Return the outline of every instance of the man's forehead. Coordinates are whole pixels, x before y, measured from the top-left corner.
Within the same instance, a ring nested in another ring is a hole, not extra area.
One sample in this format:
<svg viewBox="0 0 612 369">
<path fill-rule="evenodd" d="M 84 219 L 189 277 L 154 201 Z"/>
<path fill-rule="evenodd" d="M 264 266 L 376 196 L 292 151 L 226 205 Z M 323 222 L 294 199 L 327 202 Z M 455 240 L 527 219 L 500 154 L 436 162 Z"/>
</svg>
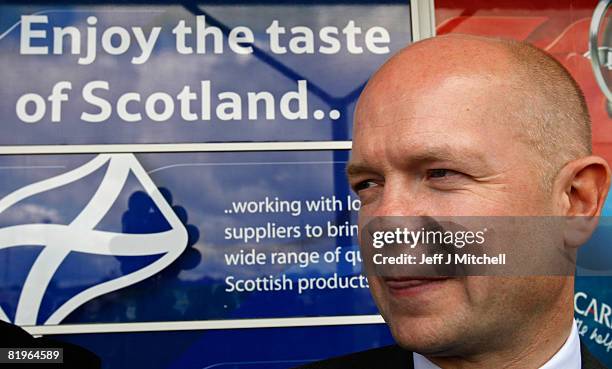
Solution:
<svg viewBox="0 0 612 369">
<path fill-rule="evenodd" d="M 420 43 L 406 49 L 386 63 L 371 79 L 360 97 L 355 111 L 353 142 L 353 157 L 390 157 L 410 154 L 421 158 L 432 157 L 444 158 L 450 156 L 452 150 L 460 148 L 467 155 L 470 151 L 474 158 L 482 158 L 482 153 L 512 151 L 507 142 L 525 141 L 520 119 L 525 115 L 521 113 L 530 102 L 525 92 L 526 86 L 516 74 L 509 62 L 509 52 L 499 45 L 488 41 L 467 39 L 467 45 L 462 52 L 462 38 L 449 38 L 432 41 L 428 44 Z M 498 63 L 491 62 L 490 58 L 495 52 L 500 59 Z M 488 60 L 484 61 L 481 46 L 488 51 Z M 437 43 L 444 43 L 444 50 L 431 46 Z"/>
<path fill-rule="evenodd" d="M 356 138 L 363 134 L 370 135 L 372 130 L 383 129 L 400 130 L 404 132 L 415 130 L 453 129 L 474 128 L 487 130 L 486 126 L 493 123 L 499 128 L 510 124 L 516 112 L 511 107 L 517 105 L 517 96 L 508 96 L 508 91 L 515 90 L 511 82 L 486 75 L 453 75 L 440 78 L 430 84 L 411 83 L 407 81 L 403 86 L 387 87 L 382 83 L 365 90 L 357 105 L 354 124 Z"/>
<path fill-rule="evenodd" d="M 510 141 L 515 142 L 522 141 L 523 135 L 515 118 L 517 111 L 512 107 L 517 105 L 505 94 L 509 89 L 502 81 L 497 81 L 485 76 L 476 77 L 453 76 L 421 89 L 405 89 L 387 99 L 379 97 L 390 90 L 371 90 L 365 93 L 355 116 L 353 142 L 353 162 L 366 162 L 373 158 L 380 164 L 383 157 L 387 161 L 398 163 L 433 161 L 472 162 L 485 162 L 490 154 L 513 151 L 518 149 L 518 145 L 508 145 Z"/>
</svg>

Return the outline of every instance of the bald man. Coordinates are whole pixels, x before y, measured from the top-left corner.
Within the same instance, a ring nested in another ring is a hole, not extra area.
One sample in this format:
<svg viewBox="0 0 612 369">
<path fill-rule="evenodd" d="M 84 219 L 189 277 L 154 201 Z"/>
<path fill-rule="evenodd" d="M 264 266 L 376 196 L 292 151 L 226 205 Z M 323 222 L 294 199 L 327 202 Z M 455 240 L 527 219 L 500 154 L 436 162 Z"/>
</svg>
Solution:
<svg viewBox="0 0 612 369">
<path fill-rule="evenodd" d="M 393 56 L 371 78 L 361 95 L 355 113 L 352 157 L 347 169 L 351 185 L 361 200 L 360 218 L 375 216 L 573 216 L 596 217 L 600 215 L 610 183 L 610 170 L 605 160 L 591 154 L 590 120 L 584 98 L 578 86 L 566 70 L 550 56 L 535 47 L 512 41 L 452 34 L 417 42 Z M 416 278 L 402 284 L 380 276 L 368 275 L 370 290 L 398 345 L 368 351 L 304 366 L 311 369 L 369 369 L 496 368 L 595 369 L 604 368 L 581 345 L 573 317 L 573 276 L 472 276 L 440 279 Z"/>
</svg>

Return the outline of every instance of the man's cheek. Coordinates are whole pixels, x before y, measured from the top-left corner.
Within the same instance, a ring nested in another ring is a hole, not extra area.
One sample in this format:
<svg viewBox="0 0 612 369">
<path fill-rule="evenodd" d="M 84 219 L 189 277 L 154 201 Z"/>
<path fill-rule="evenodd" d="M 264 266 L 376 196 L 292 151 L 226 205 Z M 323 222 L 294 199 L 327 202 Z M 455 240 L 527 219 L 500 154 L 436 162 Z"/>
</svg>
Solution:
<svg viewBox="0 0 612 369">
<path fill-rule="evenodd" d="M 383 283 L 380 279 L 380 277 L 372 275 L 368 275 L 370 276 L 367 276 L 370 291 L 373 296 L 376 300 L 382 299 L 383 297 Z"/>
<path fill-rule="evenodd" d="M 385 209 L 381 209 L 381 197 L 377 194 L 369 193 L 371 194 L 361 194 L 359 198 L 360 202 L 359 215 L 360 217 L 364 217 L 381 216 L 390 215 L 383 213 Z"/>
<path fill-rule="evenodd" d="M 507 299 L 512 299 L 512 292 L 517 286 L 513 286 L 513 281 L 517 277 L 497 276 L 469 276 L 465 278 L 464 287 L 465 298 L 469 303 L 471 310 L 493 310 L 499 305 L 504 305 Z"/>
<path fill-rule="evenodd" d="M 388 311 L 388 297 L 384 289 L 383 283 L 378 276 L 369 275 L 367 278 L 368 280 L 370 293 L 372 296 L 376 304 L 381 315 L 386 318 L 386 315 Z"/>
</svg>

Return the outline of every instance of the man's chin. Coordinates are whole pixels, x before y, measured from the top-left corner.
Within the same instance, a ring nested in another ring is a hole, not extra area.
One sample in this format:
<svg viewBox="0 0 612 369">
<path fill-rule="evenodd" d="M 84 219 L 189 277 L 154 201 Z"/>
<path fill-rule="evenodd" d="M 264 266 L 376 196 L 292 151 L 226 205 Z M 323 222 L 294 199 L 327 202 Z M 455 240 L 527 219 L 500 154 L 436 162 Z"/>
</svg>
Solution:
<svg viewBox="0 0 612 369">
<path fill-rule="evenodd" d="M 379 308 L 387 323 L 396 342 L 405 349 L 421 353 L 437 353 L 446 351 L 461 341 L 462 334 L 465 334 L 465 320 L 469 314 L 465 314 L 465 300 L 462 294 L 464 288 L 462 279 L 437 277 L 439 278 L 394 278 L 380 278 L 370 285 L 375 289 Z"/>
<path fill-rule="evenodd" d="M 457 343 L 457 338 L 453 338 L 452 332 L 445 332 L 444 327 L 439 327 L 438 324 L 429 324 L 425 322 L 414 323 L 409 321 L 403 322 L 401 321 L 390 324 L 391 332 L 397 344 L 406 350 L 426 354 L 433 354 L 443 352 L 449 349 L 453 342 Z"/>
</svg>

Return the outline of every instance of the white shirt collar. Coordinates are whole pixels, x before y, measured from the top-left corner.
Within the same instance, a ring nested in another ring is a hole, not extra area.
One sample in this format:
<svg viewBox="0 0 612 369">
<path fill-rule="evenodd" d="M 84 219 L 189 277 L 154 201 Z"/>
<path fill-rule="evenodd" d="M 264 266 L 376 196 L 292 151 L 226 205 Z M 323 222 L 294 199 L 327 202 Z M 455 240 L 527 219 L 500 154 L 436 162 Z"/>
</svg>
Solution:
<svg viewBox="0 0 612 369">
<path fill-rule="evenodd" d="M 581 361 L 580 342 L 576 325 L 576 322 L 574 321 L 571 332 L 565 343 L 553 357 L 538 369 L 581 369 Z M 423 356 L 417 353 L 413 353 L 414 369 L 442 369 Z"/>
</svg>

